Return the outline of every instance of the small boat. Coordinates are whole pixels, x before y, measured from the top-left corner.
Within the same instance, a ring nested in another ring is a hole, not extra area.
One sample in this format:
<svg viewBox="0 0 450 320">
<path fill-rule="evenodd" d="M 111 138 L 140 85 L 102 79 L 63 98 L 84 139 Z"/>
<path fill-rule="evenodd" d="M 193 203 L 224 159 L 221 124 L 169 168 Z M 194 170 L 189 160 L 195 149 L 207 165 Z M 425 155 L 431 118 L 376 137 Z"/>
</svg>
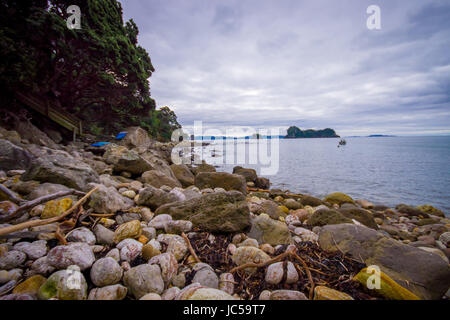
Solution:
<svg viewBox="0 0 450 320">
<path fill-rule="evenodd" d="M 345 146 L 347 143 L 345 139 L 342 139 L 339 141 L 338 148 L 341 146 Z"/>
</svg>

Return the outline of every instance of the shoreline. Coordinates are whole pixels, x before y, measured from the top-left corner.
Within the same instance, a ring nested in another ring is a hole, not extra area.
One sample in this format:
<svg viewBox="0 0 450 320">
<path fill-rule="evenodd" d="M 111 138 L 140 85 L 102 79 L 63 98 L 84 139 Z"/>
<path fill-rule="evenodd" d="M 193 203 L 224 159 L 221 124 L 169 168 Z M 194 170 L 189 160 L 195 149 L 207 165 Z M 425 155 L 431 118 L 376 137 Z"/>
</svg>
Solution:
<svg viewBox="0 0 450 320">
<path fill-rule="evenodd" d="M 0 299 L 81 300 L 307 300 L 448 299 L 450 278 L 450 220 L 432 206 L 416 207 L 402 205 L 392 208 L 352 198 L 342 193 L 334 193 L 322 198 L 271 188 L 269 180 L 258 176 L 253 169 L 234 167 L 233 173 L 219 172 L 207 162 L 195 167 L 171 164 L 172 144 L 152 141 L 144 130 L 136 127 L 127 130 L 128 134 L 122 141 L 101 147 L 94 153 L 88 143 L 53 144 L 49 146 L 31 144 L 10 131 L 0 130 L 0 146 L 3 156 L 0 169 L 2 187 L 0 211 Z M 371 267 L 379 268 L 380 289 L 369 289 L 367 279 Z M 67 280 L 75 273 L 79 286 L 73 289 Z"/>
</svg>

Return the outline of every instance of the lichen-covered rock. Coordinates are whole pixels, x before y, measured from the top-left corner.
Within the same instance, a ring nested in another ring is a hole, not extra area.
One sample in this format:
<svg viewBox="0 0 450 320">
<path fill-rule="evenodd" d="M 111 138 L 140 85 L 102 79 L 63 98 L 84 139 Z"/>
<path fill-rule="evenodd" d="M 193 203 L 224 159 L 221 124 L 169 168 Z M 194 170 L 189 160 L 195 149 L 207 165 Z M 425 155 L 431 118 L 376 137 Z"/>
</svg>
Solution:
<svg viewBox="0 0 450 320">
<path fill-rule="evenodd" d="M 47 279 L 44 277 L 40 275 L 36 275 L 29 278 L 22 282 L 14 288 L 13 293 L 14 294 L 37 294 L 39 290 L 40 287 L 45 283 Z"/>
<path fill-rule="evenodd" d="M 388 299 L 397 300 L 420 300 L 420 298 L 413 293 L 398 284 L 383 272 L 379 272 L 380 282 L 380 288 L 371 288 L 372 290 L 376 290 L 377 293 L 384 297 Z M 365 286 L 372 281 L 368 278 L 371 277 L 374 273 L 373 271 L 369 271 L 368 268 L 363 268 L 354 278 L 354 280 L 358 281 Z"/>
<path fill-rule="evenodd" d="M 164 289 L 164 282 L 161 275 L 161 271 L 159 266 L 157 265 L 142 264 L 130 269 L 129 271 L 125 272 L 123 280 L 129 291 L 133 294 L 136 299 L 139 299 L 143 296 L 148 293 L 154 293 L 161 294 Z"/>
<path fill-rule="evenodd" d="M 139 220 L 134 220 L 129 222 L 128 222 L 121 225 L 115 230 L 114 235 L 114 239 L 113 239 L 115 243 L 118 243 L 123 240 L 129 238 L 133 239 L 138 238 L 141 234 L 142 228 L 141 224 Z"/>
<path fill-rule="evenodd" d="M 171 188 L 180 187 L 183 185 L 177 180 L 176 179 L 166 175 L 162 172 L 155 170 L 150 170 L 145 172 L 144 172 L 141 177 L 141 181 L 144 183 L 148 184 L 156 188 L 160 188 L 165 185 L 171 187 Z"/>
<path fill-rule="evenodd" d="M 206 231 L 215 232 L 240 232 L 247 228 L 250 224 L 249 210 L 243 194 L 236 191 L 206 194 L 199 198 L 196 198 L 182 202 L 177 202 L 161 206 L 155 213 L 158 214 L 170 214 L 174 220 L 188 220 L 192 222 L 194 226 Z"/>
<path fill-rule="evenodd" d="M 105 257 L 107 258 L 102 258 L 96 261 L 92 266 L 90 273 L 90 277 L 92 281 L 96 286 L 101 287 L 112 285 L 117 283 L 122 279 L 123 271 L 117 261 L 110 257 Z"/>
<path fill-rule="evenodd" d="M 43 285 L 39 288 L 38 295 L 39 299 L 44 300 L 48 300 L 54 298 L 61 300 L 87 300 L 87 283 L 82 273 L 75 267 L 67 270 L 61 270 L 56 272 L 51 275 Z"/>
<path fill-rule="evenodd" d="M 406 214 L 409 216 L 421 216 L 427 218 L 430 216 L 426 213 L 417 208 L 404 204 L 400 204 L 396 206 L 396 210 L 401 213 Z"/>
<path fill-rule="evenodd" d="M 332 193 L 327 195 L 324 200 L 325 201 L 332 204 L 336 204 L 341 205 L 345 203 L 350 203 L 354 204 L 354 200 L 349 196 L 343 193 L 337 192 L 336 193 Z"/>
<path fill-rule="evenodd" d="M 340 209 L 339 212 L 343 214 L 346 217 L 350 219 L 354 219 L 366 226 L 373 229 L 377 230 L 378 229 L 378 225 L 377 224 L 374 220 L 374 218 L 370 212 L 370 211 L 364 209 L 356 208 L 352 208 L 350 209 Z"/>
<path fill-rule="evenodd" d="M 224 172 L 203 172 L 198 174 L 195 178 L 195 184 L 199 189 L 212 188 L 222 188 L 228 191 L 233 190 L 239 191 L 244 194 L 248 193 L 247 192 L 247 187 L 245 178 L 243 176 Z"/>
<path fill-rule="evenodd" d="M 291 243 L 291 238 L 289 230 L 286 224 L 280 221 L 273 220 L 266 214 L 262 214 L 251 219 L 251 228 L 248 236 L 253 238 L 257 240 L 260 244 L 265 243 L 272 245 L 287 244 Z"/>
<path fill-rule="evenodd" d="M 268 255 L 263 251 L 258 248 L 252 247 L 241 247 L 236 249 L 236 252 L 232 256 L 232 260 L 235 264 L 239 266 L 248 263 L 263 263 L 271 259 L 269 255 Z M 248 273 L 252 273 L 257 269 L 252 267 L 253 268 L 247 268 L 244 270 Z"/>
<path fill-rule="evenodd" d="M 75 229 L 68 233 L 66 237 L 66 240 L 70 242 L 82 242 L 86 243 L 90 245 L 94 245 L 96 242 L 96 238 L 94 234 L 88 228 L 84 227 L 80 227 L 80 228 Z"/>
<path fill-rule="evenodd" d="M 57 200 L 52 200 L 46 203 L 42 213 L 41 215 L 41 219 L 46 219 L 54 217 L 59 216 L 72 207 L 73 200 L 69 198 L 63 198 L 65 199 Z"/>
<path fill-rule="evenodd" d="M 122 300 L 126 297 L 128 290 L 125 286 L 119 284 L 115 284 L 115 285 L 106 286 L 101 288 L 93 288 L 89 293 L 88 300 Z"/>
<path fill-rule="evenodd" d="M 316 198 L 312 196 L 306 195 L 302 195 L 301 199 L 300 197 L 300 202 L 305 206 L 307 205 L 313 207 L 319 206 L 323 204 L 323 201 L 318 198 Z"/>
<path fill-rule="evenodd" d="M 324 286 L 316 286 L 314 290 L 314 300 L 354 300 L 350 295 Z"/>
<path fill-rule="evenodd" d="M 322 209 L 315 212 L 308 218 L 307 223 L 310 226 L 322 226 L 335 224 L 352 223 L 352 219 L 348 218 L 341 213 L 337 211 L 333 210 L 326 210 Z"/>
<path fill-rule="evenodd" d="M 437 216 L 445 218 L 445 213 L 440 210 L 430 205 L 426 204 L 422 205 L 417 207 L 419 210 L 428 214 Z"/>
<path fill-rule="evenodd" d="M 42 257 L 46 255 L 48 249 L 47 246 L 47 242 L 44 240 L 38 240 L 31 243 L 29 242 L 20 242 L 14 245 L 14 250 L 18 250 L 23 252 L 27 255 L 29 259 L 34 260 L 35 260 Z"/>
<path fill-rule="evenodd" d="M 390 277 L 399 284 L 423 299 L 440 299 L 445 293 L 450 282 L 450 266 L 439 256 L 389 238 L 374 230 L 361 225 L 346 224 L 324 226 L 319 233 L 319 244 L 323 250 L 334 252 L 342 252 L 350 254 L 353 258 L 365 263 L 367 266 L 376 265 L 380 267 L 381 271 Z"/>
<path fill-rule="evenodd" d="M 149 244 L 144 245 L 142 249 L 142 256 L 145 260 L 149 260 L 155 256 L 156 256 L 161 254 L 161 251 L 153 246 L 154 245 L 147 243 Z"/>
<path fill-rule="evenodd" d="M 95 260 L 93 252 L 91 248 L 87 243 L 79 242 L 74 242 L 67 245 L 61 245 L 54 248 L 50 250 L 47 256 L 48 262 L 49 264 L 58 269 L 65 269 L 71 265 L 75 265 L 79 267 L 81 271 L 85 270 L 91 267 Z"/>
</svg>

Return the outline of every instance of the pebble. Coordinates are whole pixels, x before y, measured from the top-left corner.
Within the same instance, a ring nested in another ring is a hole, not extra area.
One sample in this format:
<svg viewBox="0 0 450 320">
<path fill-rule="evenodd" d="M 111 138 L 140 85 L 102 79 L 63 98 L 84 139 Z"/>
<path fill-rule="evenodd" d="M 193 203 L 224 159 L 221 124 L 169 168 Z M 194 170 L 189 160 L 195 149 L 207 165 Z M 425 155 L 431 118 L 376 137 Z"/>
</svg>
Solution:
<svg viewBox="0 0 450 320">
<path fill-rule="evenodd" d="M 164 253 L 156 256 L 155 256 L 149 260 L 148 264 L 155 264 L 159 266 L 161 271 L 161 274 L 163 281 L 168 284 L 177 273 L 178 267 L 178 263 L 174 255 L 170 253 Z"/>
<path fill-rule="evenodd" d="M 48 263 L 58 269 L 65 269 L 71 265 L 75 265 L 79 267 L 82 271 L 87 269 L 91 267 L 95 260 L 95 258 L 91 248 L 88 244 L 81 242 L 72 242 L 65 246 L 58 246 L 50 250 L 47 256 Z"/>
<path fill-rule="evenodd" d="M 218 288 L 223 291 L 231 295 L 235 294 L 234 293 L 234 278 L 233 274 L 229 273 L 222 273 L 219 278 L 219 284 Z"/>
<path fill-rule="evenodd" d="M 193 279 L 192 280 L 193 283 L 197 282 L 198 283 L 205 287 L 213 288 L 218 289 L 219 287 L 219 279 L 218 277 L 212 268 L 208 265 L 204 266 L 196 272 Z M 200 264 L 198 264 L 194 267 L 196 267 Z"/>
<path fill-rule="evenodd" d="M 314 290 L 314 300 L 354 300 L 350 295 L 324 286 L 316 286 Z"/>
<path fill-rule="evenodd" d="M 119 226 L 115 231 L 114 234 L 114 239 L 113 239 L 115 243 L 118 243 L 125 239 L 132 238 L 130 239 L 138 238 L 141 234 L 142 229 L 141 224 L 139 220 L 133 220 L 120 225 Z"/>
<path fill-rule="evenodd" d="M 66 237 L 66 240 L 70 242 L 83 242 L 92 245 L 96 244 L 96 238 L 93 232 L 88 229 L 88 228 L 84 227 L 80 227 L 80 228 L 75 229 L 68 233 Z"/>
<path fill-rule="evenodd" d="M 145 227 L 143 228 L 142 229 L 142 235 L 146 237 L 147 239 L 151 240 L 156 238 L 156 229 L 152 227 Z"/>
<path fill-rule="evenodd" d="M 0 256 L 0 270 L 10 270 L 21 266 L 26 260 L 27 256 L 24 252 L 16 250 L 11 250 L 13 251 L 9 251 L 4 254 Z"/>
<path fill-rule="evenodd" d="M 273 255 L 275 253 L 275 249 L 272 245 L 265 243 L 267 244 L 263 244 L 259 246 L 260 249 L 266 253 L 270 255 Z"/>
<path fill-rule="evenodd" d="M 40 287 L 45 283 L 47 279 L 44 277 L 40 275 L 36 275 L 31 277 L 30 277 L 16 286 L 12 292 L 14 294 L 32 294 L 34 295 L 38 293 Z"/>
<path fill-rule="evenodd" d="M 52 298 L 56 298 L 59 300 L 83 300 L 87 299 L 87 283 L 82 273 L 76 270 L 78 268 L 76 267 L 66 270 L 61 270 L 56 272 L 51 275 L 43 285 L 39 288 L 38 295 L 39 299 L 44 300 L 48 300 Z"/>
<path fill-rule="evenodd" d="M 161 296 L 161 299 L 164 300 L 174 300 L 177 295 L 178 295 L 181 290 L 177 287 L 171 287 L 166 290 L 165 290 Z"/>
<path fill-rule="evenodd" d="M 120 242 L 116 247 L 120 250 L 120 259 L 123 261 L 131 262 L 132 261 L 140 255 L 143 247 L 143 244 L 133 239 L 125 239 Z"/>
<path fill-rule="evenodd" d="M 175 220 L 170 220 L 164 225 L 164 229 L 166 233 L 173 234 L 177 234 L 186 233 L 192 230 L 193 225 L 192 222 L 184 220 L 179 220 L 173 221 Z"/>
<path fill-rule="evenodd" d="M 146 260 L 148 261 L 149 260 L 155 256 L 160 255 L 161 253 L 161 251 L 154 247 L 152 244 L 148 243 L 142 247 L 142 257 Z"/>
<path fill-rule="evenodd" d="M 318 240 L 318 235 L 311 231 L 307 229 L 300 227 L 298 227 L 294 229 L 294 234 L 295 234 L 300 237 L 303 241 L 317 242 Z"/>
<path fill-rule="evenodd" d="M 232 255 L 232 259 L 235 264 L 239 266 L 248 263 L 262 263 L 270 260 L 270 256 L 263 251 L 258 248 L 252 247 L 241 247 L 237 248 L 236 252 Z M 244 270 L 248 273 L 253 273 L 257 268 L 247 268 Z"/>
<path fill-rule="evenodd" d="M 122 279 L 123 271 L 117 261 L 110 257 L 106 257 L 98 260 L 93 264 L 90 273 L 90 277 L 92 281 L 96 286 L 101 287 L 116 284 Z"/>
<path fill-rule="evenodd" d="M 259 248 L 259 244 L 257 240 L 252 238 L 249 238 L 245 240 L 237 245 L 237 247 L 248 246 Z"/>
<path fill-rule="evenodd" d="M 115 248 L 112 249 L 107 253 L 105 257 L 110 257 L 117 261 L 118 262 L 120 262 L 120 253 L 119 249 Z"/>
<path fill-rule="evenodd" d="M 72 207 L 73 200 L 69 198 L 63 198 L 65 199 L 57 200 L 52 200 L 46 203 L 44 207 L 43 211 L 41 215 L 41 219 L 46 219 L 59 216 Z"/>
<path fill-rule="evenodd" d="M 51 265 L 50 264 L 46 255 L 34 261 L 31 266 L 31 270 L 35 273 L 40 274 L 44 276 L 46 276 L 52 273 L 57 269 Z"/>
<path fill-rule="evenodd" d="M 0 284 L 4 284 L 10 281 L 14 280 L 18 281 L 22 276 L 23 274 L 23 270 L 21 269 L 12 269 L 8 271 L 6 270 L 0 270 Z"/>
<path fill-rule="evenodd" d="M 136 196 L 136 192 L 132 190 L 128 190 L 123 192 L 122 191 L 122 196 L 126 197 L 130 199 L 134 199 Z"/>
<path fill-rule="evenodd" d="M 47 242 L 44 240 L 39 240 L 31 243 L 29 242 L 20 242 L 14 245 L 14 250 L 22 251 L 23 252 L 27 255 L 29 259 L 34 260 L 35 260 L 42 257 L 46 255 L 48 250 L 47 246 Z"/>
<path fill-rule="evenodd" d="M 102 225 L 101 224 L 97 224 L 94 229 L 95 237 L 96 237 L 96 241 L 100 244 L 112 245 L 114 242 L 114 235 L 115 235 L 114 231 L 110 230 Z"/>
<path fill-rule="evenodd" d="M 125 286 L 119 284 L 115 284 L 115 285 L 106 286 L 101 288 L 93 288 L 89 293 L 88 300 L 122 300 L 126 297 L 128 290 Z"/>
<path fill-rule="evenodd" d="M 270 296 L 270 300 L 308 300 L 306 296 L 301 292 L 292 290 L 276 290 L 272 292 Z"/>
<path fill-rule="evenodd" d="M 172 221 L 172 217 L 170 215 L 166 214 L 160 214 L 162 215 L 158 215 L 151 220 L 148 224 L 149 227 L 152 227 L 156 229 L 164 229 L 167 222 Z"/>
<path fill-rule="evenodd" d="M 164 289 L 164 282 L 161 275 L 161 271 L 159 266 L 157 265 L 142 264 L 131 269 L 124 274 L 123 281 L 129 290 L 131 294 L 133 294 L 136 299 L 139 299 L 148 293 L 154 293 L 161 294 Z"/>
</svg>

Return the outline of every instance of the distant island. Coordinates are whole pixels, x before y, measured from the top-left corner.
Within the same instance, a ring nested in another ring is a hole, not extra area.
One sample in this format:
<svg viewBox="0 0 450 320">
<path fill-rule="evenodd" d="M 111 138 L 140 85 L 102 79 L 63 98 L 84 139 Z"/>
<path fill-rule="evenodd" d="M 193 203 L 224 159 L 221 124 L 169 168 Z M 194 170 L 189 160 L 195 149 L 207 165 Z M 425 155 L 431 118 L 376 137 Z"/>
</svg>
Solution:
<svg viewBox="0 0 450 320">
<path fill-rule="evenodd" d="M 329 128 L 324 129 L 320 130 L 315 130 L 311 129 L 303 130 L 295 126 L 291 126 L 287 131 L 287 136 L 286 134 L 285 138 L 339 138 L 340 136 L 336 134 L 336 133 L 333 129 Z"/>
</svg>

